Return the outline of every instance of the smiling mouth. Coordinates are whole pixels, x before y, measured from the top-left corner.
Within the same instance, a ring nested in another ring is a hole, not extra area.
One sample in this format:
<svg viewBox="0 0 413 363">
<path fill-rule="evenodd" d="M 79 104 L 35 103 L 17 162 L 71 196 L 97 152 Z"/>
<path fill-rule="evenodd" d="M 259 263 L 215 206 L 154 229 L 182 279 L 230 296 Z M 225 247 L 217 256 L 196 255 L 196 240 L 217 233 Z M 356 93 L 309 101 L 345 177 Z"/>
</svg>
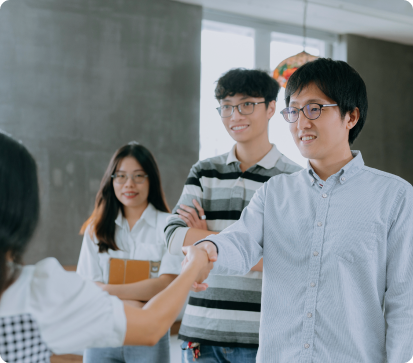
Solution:
<svg viewBox="0 0 413 363">
<path fill-rule="evenodd" d="M 307 141 L 312 140 L 318 138 L 315 136 L 303 136 L 305 137 L 301 137 L 302 142 L 303 141 Z"/>
<path fill-rule="evenodd" d="M 248 128 L 246 127 L 250 127 L 247 125 L 244 125 L 240 126 L 235 126 L 231 127 L 231 130 L 236 131 L 242 130 Z"/>
<path fill-rule="evenodd" d="M 137 195 L 139 193 L 124 193 L 125 196 L 129 197 Z"/>
</svg>

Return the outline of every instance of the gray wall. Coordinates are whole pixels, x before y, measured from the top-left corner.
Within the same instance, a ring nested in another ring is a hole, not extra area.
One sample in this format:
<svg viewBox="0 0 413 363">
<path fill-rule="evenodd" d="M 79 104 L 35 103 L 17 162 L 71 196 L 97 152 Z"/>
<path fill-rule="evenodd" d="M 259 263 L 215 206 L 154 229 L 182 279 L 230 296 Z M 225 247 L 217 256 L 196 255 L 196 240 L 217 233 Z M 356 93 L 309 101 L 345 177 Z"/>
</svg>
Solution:
<svg viewBox="0 0 413 363">
<path fill-rule="evenodd" d="M 200 48 L 202 12 L 201 7 L 165 0 L 12 0 L 4 3 L 0 11 L 0 127 L 22 141 L 38 160 L 42 202 L 42 219 L 31 247 L 26 255 L 26 262 L 33 263 L 47 256 L 54 256 L 63 264 L 76 264 L 82 239 L 78 234 L 79 228 L 92 210 L 100 180 L 112 154 L 119 147 L 132 140 L 136 140 L 148 147 L 157 158 L 163 179 L 164 188 L 171 207 L 176 203 L 191 165 L 198 160 L 199 142 Z"/>
<path fill-rule="evenodd" d="M 354 144 L 354 148 L 362 151 L 363 157 L 367 165 L 398 175 L 413 184 L 413 110 L 411 106 L 413 101 L 413 46 L 404 45 L 352 35 L 347 35 L 347 60 L 360 74 L 366 82 L 369 100 L 369 108 L 367 122 L 359 137 Z"/>
</svg>

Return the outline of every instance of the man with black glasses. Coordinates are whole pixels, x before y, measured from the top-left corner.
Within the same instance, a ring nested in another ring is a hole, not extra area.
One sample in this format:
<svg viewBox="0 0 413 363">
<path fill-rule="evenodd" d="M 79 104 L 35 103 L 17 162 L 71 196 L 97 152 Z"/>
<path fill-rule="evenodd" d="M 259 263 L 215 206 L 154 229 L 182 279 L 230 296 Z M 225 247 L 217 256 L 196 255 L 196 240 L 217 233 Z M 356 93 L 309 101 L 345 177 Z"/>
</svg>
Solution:
<svg viewBox="0 0 413 363">
<path fill-rule="evenodd" d="M 213 233 L 218 233 L 239 219 L 242 211 L 248 204 L 256 189 L 273 176 L 283 173 L 290 174 L 302 168 L 283 155 L 268 140 L 268 123 L 275 111 L 275 103 L 279 89 L 277 82 L 264 72 L 256 70 L 235 69 L 228 72 L 218 80 L 215 95 L 219 103 L 218 111 L 226 130 L 236 143 L 229 153 L 198 162 L 192 167 L 180 199 L 166 228 L 166 239 L 171 253 L 182 254 L 182 245 L 188 246 Z M 261 304 L 262 262 L 257 261 L 256 266 L 251 266 L 251 271 L 245 271 L 245 276 L 211 276 L 206 282 L 210 287 L 205 291 L 205 285 L 197 286 L 198 294 L 191 293 L 179 333 L 179 337 L 184 340 L 182 362 L 191 362 L 194 357 L 198 362 L 254 363 L 257 351 Z"/>
<path fill-rule="evenodd" d="M 357 72 L 344 62 L 319 59 L 300 67 L 289 79 L 286 90 L 287 108 L 281 112 L 289 124 L 291 133 L 302 155 L 309 159 L 307 168 L 297 173 L 273 177 L 257 191 L 238 221 L 217 236 L 210 236 L 196 245 L 208 251 L 211 260 L 216 261 L 212 273 L 223 275 L 242 275 L 263 257 L 263 275 L 262 308 L 258 362 L 301 363 L 405 363 L 413 357 L 413 188 L 408 182 L 396 176 L 365 166 L 360 151 L 351 151 L 350 146 L 363 127 L 367 114 L 367 96 L 365 84 Z"/>
</svg>

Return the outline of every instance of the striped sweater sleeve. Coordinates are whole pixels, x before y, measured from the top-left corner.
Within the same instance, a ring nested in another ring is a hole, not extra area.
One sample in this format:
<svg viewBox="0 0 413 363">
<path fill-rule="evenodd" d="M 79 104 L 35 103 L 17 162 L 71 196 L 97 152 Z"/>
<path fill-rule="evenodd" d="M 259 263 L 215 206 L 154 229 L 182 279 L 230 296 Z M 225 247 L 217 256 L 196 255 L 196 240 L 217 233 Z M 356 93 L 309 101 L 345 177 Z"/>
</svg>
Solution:
<svg viewBox="0 0 413 363">
<path fill-rule="evenodd" d="M 192 201 L 193 199 L 197 200 L 200 205 L 203 206 L 202 202 L 203 200 L 203 190 L 201 176 L 201 163 L 197 162 L 196 164 L 192 166 L 184 186 L 183 191 L 176 206 L 174 208 L 170 217 L 168 217 L 167 222 L 165 229 L 165 236 L 166 244 L 169 250 L 171 241 L 174 237 L 182 239 L 181 247 L 183 244 L 183 240 L 185 236 L 185 233 L 181 234 L 178 237 L 177 229 L 182 228 L 187 228 L 187 224 L 183 220 L 178 217 L 177 210 L 180 204 L 184 204 L 193 208 L 196 209 Z M 180 243 L 180 241 L 175 241 L 175 243 Z"/>
</svg>

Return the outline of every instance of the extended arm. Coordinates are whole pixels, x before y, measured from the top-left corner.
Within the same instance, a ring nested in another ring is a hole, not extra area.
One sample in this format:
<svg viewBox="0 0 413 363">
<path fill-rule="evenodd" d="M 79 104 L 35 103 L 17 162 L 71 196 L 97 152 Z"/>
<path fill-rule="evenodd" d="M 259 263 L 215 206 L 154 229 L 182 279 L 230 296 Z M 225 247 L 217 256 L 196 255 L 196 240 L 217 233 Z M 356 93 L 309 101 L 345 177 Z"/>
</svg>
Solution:
<svg viewBox="0 0 413 363">
<path fill-rule="evenodd" d="M 386 340 L 386 345 L 387 359 L 388 363 L 396 363 L 407 362 L 413 357 L 413 193 L 411 187 L 401 194 L 395 209 L 395 215 L 388 235 L 387 262 L 387 287 L 385 297 L 385 316 L 387 325 Z"/>
<path fill-rule="evenodd" d="M 194 281 L 205 279 L 212 265 L 208 260 L 207 254 L 194 247 L 189 247 L 187 252 L 186 263 L 181 274 L 164 290 L 148 302 L 143 309 L 136 308 L 126 305 L 124 306 L 127 322 L 127 328 L 124 345 L 155 345 L 159 340 L 168 330 L 175 320 L 182 308 L 186 300 L 187 295 Z"/>
<path fill-rule="evenodd" d="M 219 232 L 213 232 L 208 230 L 206 220 L 198 217 L 205 214 L 203 209 L 197 201 L 193 199 L 193 203 L 198 212 L 198 214 L 195 209 L 181 204 L 180 207 L 177 211 L 181 219 L 190 227 L 185 236 L 183 246 L 189 246 L 194 244 L 198 241 L 204 239 L 210 235 L 219 234 Z M 251 271 L 262 271 L 263 267 L 263 260 L 261 259 L 256 265 L 252 267 Z"/>
<path fill-rule="evenodd" d="M 249 204 L 242 213 L 240 220 L 236 222 L 227 228 L 218 235 L 211 235 L 204 240 L 214 242 L 218 249 L 218 258 L 214 265 L 213 273 L 223 275 L 244 275 L 262 259 L 264 231 L 264 213 L 266 189 L 269 183 L 265 183 L 261 188 L 257 190 Z M 200 241 L 201 246 L 205 244 Z"/>
<path fill-rule="evenodd" d="M 131 300 L 148 301 L 156 295 L 167 287 L 177 276 L 172 274 L 163 274 L 157 278 L 149 279 L 134 283 L 114 285 L 115 284 L 106 284 L 108 285 L 101 284 L 100 286 L 103 290 L 108 292 L 110 295 L 114 295 L 118 297 L 123 300 Z"/>
</svg>

